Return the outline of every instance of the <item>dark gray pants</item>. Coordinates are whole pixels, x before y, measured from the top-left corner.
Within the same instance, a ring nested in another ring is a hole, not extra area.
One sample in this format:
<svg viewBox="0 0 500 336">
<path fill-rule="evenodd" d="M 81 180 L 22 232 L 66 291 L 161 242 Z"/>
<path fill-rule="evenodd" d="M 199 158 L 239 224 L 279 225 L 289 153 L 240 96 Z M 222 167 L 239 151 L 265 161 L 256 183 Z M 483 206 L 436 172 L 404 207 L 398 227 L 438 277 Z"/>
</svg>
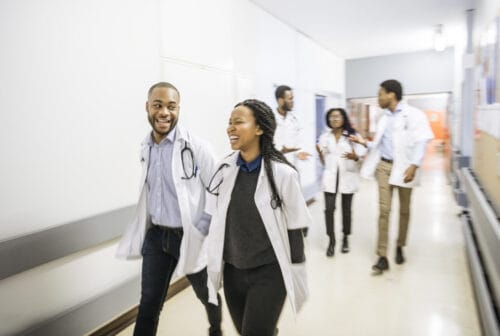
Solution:
<svg viewBox="0 0 500 336">
<path fill-rule="evenodd" d="M 154 226 L 147 231 L 142 251 L 143 256 L 142 267 L 141 296 L 138 314 L 133 335 L 140 336 L 156 335 L 156 333 L 160 314 L 168 289 L 171 278 L 177 264 L 179 256 L 180 243 L 182 238 L 182 229 L 167 229 Z M 218 306 L 208 303 L 207 275 L 206 268 L 201 271 L 187 276 L 198 298 L 205 307 L 210 325 L 209 335 L 221 335 L 221 305 Z"/>
<path fill-rule="evenodd" d="M 234 324 L 240 335 L 245 336 L 273 336 L 286 298 L 286 290 L 280 268 L 278 262 L 249 269 L 239 269 L 230 264 L 226 263 L 224 269 L 224 292 L 227 305 Z"/>
</svg>

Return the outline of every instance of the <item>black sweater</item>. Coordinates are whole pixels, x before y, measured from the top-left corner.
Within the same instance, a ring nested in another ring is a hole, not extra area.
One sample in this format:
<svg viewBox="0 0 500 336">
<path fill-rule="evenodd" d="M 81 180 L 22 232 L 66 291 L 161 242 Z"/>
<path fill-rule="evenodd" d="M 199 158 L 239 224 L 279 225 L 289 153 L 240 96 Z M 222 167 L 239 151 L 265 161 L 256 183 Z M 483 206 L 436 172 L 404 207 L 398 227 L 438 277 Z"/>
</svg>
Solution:
<svg viewBox="0 0 500 336">
<path fill-rule="evenodd" d="M 243 269 L 255 268 L 259 266 L 276 262 L 277 260 L 268 235 L 255 203 L 254 197 L 260 170 L 260 167 L 250 172 L 239 170 L 232 193 L 227 213 L 223 255 L 224 261 L 229 263 L 238 268 Z M 292 263 L 299 263 L 305 261 L 303 239 L 301 229 L 288 231 L 290 245 L 292 257 Z"/>
</svg>

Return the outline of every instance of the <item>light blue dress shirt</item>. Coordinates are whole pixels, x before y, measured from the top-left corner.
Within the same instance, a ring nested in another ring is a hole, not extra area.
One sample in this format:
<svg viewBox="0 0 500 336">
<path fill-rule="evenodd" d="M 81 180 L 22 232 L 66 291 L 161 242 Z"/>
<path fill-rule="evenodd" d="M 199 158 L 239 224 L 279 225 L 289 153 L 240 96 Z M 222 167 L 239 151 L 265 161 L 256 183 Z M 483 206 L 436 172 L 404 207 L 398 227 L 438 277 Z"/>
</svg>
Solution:
<svg viewBox="0 0 500 336">
<path fill-rule="evenodd" d="M 150 154 L 148 171 L 147 175 L 148 195 L 148 208 L 152 223 L 156 225 L 171 227 L 182 227 L 180 212 L 177 195 L 175 189 L 172 171 L 172 156 L 174 144 L 176 136 L 176 129 L 174 129 L 158 144 L 154 143 L 152 135 L 148 143 L 150 147 Z"/>
<path fill-rule="evenodd" d="M 397 106 L 395 111 L 386 110 L 387 123 L 385 129 L 383 136 L 382 136 L 379 148 L 381 157 L 389 160 L 394 160 L 393 149 L 393 134 L 394 122 L 396 117 L 402 110 L 402 105 L 400 102 Z M 426 141 L 418 142 L 415 146 L 410 162 L 418 167 L 420 166 L 426 151 L 427 139 Z"/>
</svg>

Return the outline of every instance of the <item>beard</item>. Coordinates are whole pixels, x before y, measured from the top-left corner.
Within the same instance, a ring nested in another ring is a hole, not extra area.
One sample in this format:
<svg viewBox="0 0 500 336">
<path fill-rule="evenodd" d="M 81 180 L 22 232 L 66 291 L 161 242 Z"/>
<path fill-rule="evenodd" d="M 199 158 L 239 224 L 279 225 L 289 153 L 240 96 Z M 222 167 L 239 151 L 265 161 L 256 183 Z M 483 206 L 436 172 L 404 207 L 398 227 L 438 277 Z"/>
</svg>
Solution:
<svg viewBox="0 0 500 336">
<path fill-rule="evenodd" d="M 177 119 L 171 120 L 170 124 L 168 128 L 169 129 L 164 129 L 157 126 L 156 123 L 155 118 L 152 116 L 148 115 L 148 120 L 155 133 L 156 133 L 162 136 L 166 136 L 175 128 L 177 121 Z"/>
</svg>

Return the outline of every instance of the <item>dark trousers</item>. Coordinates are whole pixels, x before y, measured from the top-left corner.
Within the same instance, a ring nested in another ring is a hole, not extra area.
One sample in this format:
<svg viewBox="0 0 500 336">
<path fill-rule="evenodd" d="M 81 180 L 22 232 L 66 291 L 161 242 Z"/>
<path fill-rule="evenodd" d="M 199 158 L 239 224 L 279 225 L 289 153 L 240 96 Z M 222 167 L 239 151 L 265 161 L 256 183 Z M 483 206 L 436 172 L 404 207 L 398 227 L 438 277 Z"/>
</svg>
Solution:
<svg viewBox="0 0 500 336">
<path fill-rule="evenodd" d="M 329 237 L 333 240 L 335 240 L 334 219 L 334 214 L 336 207 L 336 197 L 337 193 L 332 193 L 324 192 L 325 202 L 325 218 L 326 232 Z M 346 235 L 351 235 L 351 208 L 352 204 L 353 194 L 341 194 L 342 212 L 343 234 Z"/>
<path fill-rule="evenodd" d="M 273 336 L 286 298 L 286 290 L 278 262 L 249 269 L 239 269 L 230 264 L 226 263 L 224 269 L 224 292 L 227 305 L 234 324 L 239 334 L 243 336 Z"/>
<path fill-rule="evenodd" d="M 180 245 L 182 237 L 182 229 L 166 229 L 156 226 L 152 226 L 148 231 L 146 235 L 142 251 L 143 256 L 142 267 L 141 296 L 138 314 L 134 331 L 135 336 L 155 335 L 156 333 L 161 309 L 162 309 L 172 275 L 179 259 Z M 210 325 L 209 335 L 220 335 L 221 315 L 221 305 L 218 306 L 208 303 L 207 273 L 206 268 L 201 271 L 187 276 L 199 300 L 204 304 Z"/>
</svg>

